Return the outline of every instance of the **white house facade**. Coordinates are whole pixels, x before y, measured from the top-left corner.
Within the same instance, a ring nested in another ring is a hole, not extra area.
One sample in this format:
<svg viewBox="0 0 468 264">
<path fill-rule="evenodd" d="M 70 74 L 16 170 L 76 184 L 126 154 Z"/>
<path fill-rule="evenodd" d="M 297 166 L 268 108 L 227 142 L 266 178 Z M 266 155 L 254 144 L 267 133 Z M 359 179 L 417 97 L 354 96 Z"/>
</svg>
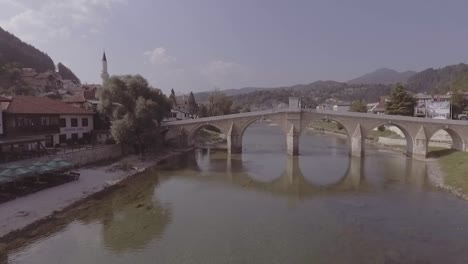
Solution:
<svg viewBox="0 0 468 264">
<path fill-rule="evenodd" d="M 61 144 L 65 143 L 70 140 L 76 141 L 81 140 L 89 140 L 91 133 L 93 129 L 93 114 L 91 113 L 89 114 L 81 114 L 77 115 L 65 114 L 60 115 L 60 134 L 54 136 L 54 144 Z"/>
</svg>

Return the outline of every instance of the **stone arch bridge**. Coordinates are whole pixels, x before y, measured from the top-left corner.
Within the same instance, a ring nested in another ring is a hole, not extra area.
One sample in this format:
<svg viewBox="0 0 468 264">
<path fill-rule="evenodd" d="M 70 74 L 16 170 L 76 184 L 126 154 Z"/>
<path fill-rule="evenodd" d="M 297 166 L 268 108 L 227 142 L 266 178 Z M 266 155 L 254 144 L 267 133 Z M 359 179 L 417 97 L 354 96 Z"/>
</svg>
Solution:
<svg viewBox="0 0 468 264">
<path fill-rule="evenodd" d="M 428 143 L 433 135 L 440 130 L 446 130 L 453 140 L 453 148 L 460 151 L 467 151 L 468 135 L 468 121 L 431 119 L 402 116 L 369 114 L 365 113 L 345 112 L 309 109 L 304 109 L 290 106 L 289 108 L 269 110 L 210 117 L 169 122 L 165 122 L 161 125 L 167 129 L 165 140 L 176 140 L 180 147 L 193 146 L 193 138 L 197 131 L 206 126 L 212 126 L 217 128 L 226 136 L 228 153 L 242 153 L 242 140 L 246 129 L 253 123 L 259 120 L 266 119 L 270 120 L 278 125 L 286 137 L 287 152 L 291 155 L 299 155 L 299 135 L 306 130 L 307 126 L 315 121 L 326 119 L 335 121 L 343 126 L 351 142 L 350 155 L 361 157 L 364 156 L 364 143 L 370 131 L 381 125 L 393 125 L 399 128 L 405 136 L 407 143 L 407 156 L 427 157 L 428 149 Z"/>
</svg>

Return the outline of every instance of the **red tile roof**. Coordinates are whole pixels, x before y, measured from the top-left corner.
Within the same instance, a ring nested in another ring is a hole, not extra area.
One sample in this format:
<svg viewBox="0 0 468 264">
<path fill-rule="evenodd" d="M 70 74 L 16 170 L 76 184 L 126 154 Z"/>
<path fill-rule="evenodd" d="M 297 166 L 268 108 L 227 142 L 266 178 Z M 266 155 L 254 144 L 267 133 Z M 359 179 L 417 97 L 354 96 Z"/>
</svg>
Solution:
<svg viewBox="0 0 468 264">
<path fill-rule="evenodd" d="M 73 106 L 60 101 L 50 99 L 46 97 L 24 96 L 14 96 L 6 109 L 6 113 L 39 114 L 94 114 L 91 111 Z"/>
</svg>

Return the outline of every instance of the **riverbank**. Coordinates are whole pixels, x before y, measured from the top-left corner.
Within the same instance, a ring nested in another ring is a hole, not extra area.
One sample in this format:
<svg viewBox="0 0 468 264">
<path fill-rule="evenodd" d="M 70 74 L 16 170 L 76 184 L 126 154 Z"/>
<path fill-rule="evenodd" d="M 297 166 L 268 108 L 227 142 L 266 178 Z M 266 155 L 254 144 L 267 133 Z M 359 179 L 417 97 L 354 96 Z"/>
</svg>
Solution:
<svg viewBox="0 0 468 264">
<path fill-rule="evenodd" d="M 55 214 L 68 208 L 76 206 L 88 198 L 92 196 L 109 190 L 116 186 L 123 181 L 152 167 L 164 160 L 192 150 L 192 148 L 188 149 L 174 150 L 169 150 L 156 154 L 141 157 L 134 155 L 127 156 L 122 158 L 117 161 L 105 164 L 97 164 L 80 168 L 76 171 L 81 174 L 80 180 L 48 189 L 1 204 L 0 205 L 0 240 L 4 241 L 6 237 L 14 236 L 21 231 L 46 221 Z"/>
<path fill-rule="evenodd" d="M 468 200 L 468 152 L 452 151 L 450 152 L 446 151 L 440 157 L 428 159 L 428 163 L 430 171 L 430 175 L 429 176 L 432 182 L 438 187 L 447 191 L 464 200 Z"/>
</svg>

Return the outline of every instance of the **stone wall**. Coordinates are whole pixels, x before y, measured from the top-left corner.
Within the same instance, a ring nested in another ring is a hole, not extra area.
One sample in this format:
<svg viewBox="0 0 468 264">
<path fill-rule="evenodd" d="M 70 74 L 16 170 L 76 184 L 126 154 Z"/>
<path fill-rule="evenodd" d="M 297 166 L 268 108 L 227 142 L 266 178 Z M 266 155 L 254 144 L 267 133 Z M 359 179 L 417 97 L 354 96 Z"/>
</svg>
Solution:
<svg viewBox="0 0 468 264">
<path fill-rule="evenodd" d="M 452 140 L 452 139 L 448 133 L 444 130 L 439 130 L 433 134 L 430 140 L 433 141 L 443 141 L 447 143 L 451 142 Z M 405 136 L 402 131 L 398 127 L 385 125 L 386 130 L 388 130 L 392 131 L 396 133 L 400 136 L 402 137 L 406 137 Z M 376 128 L 373 130 L 377 130 L 379 128 Z"/>
<path fill-rule="evenodd" d="M 114 144 L 112 145 L 102 145 L 89 149 L 76 151 L 63 154 L 49 155 L 31 159 L 23 160 L 7 163 L 0 164 L 0 167 L 4 168 L 5 167 L 12 164 L 21 165 L 30 165 L 36 162 L 47 162 L 52 160 L 56 158 L 60 158 L 66 160 L 70 162 L 76 166 L 80 166 L 96 162 L 108 160 L 118 158 L 122 156 L 122 149 L 120 145 Z"/>
<path fill-rule="evenodd" d="M 390 146 L 405 146 L 408 144 L 407 143 L 406 139 L 398 139 L 382 137 L 379 137 L 378 142 L 380 144 Z M 430 147 L 437 147 L 446 148 L 450 148 L 452 147 L 452 143 L 440 142 L 430 141 L 429 144 Z"/>
</svg>

